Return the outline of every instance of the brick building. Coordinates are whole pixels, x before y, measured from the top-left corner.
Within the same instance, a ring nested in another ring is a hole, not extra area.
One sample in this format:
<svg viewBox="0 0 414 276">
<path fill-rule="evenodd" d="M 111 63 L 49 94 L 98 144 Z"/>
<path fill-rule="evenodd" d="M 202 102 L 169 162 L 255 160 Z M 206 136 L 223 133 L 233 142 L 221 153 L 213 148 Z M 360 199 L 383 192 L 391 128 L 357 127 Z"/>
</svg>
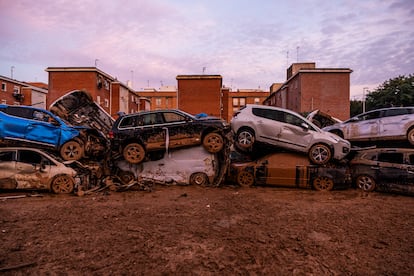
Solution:
<svg viewBox="0 0 414 276">
<path fill-rule="evenodd" d="M 270 94 L 269 90 L 268 92 L 258 89 L 239 89 L 236 91 L 231 91 L 230 88 L 224 87 L 222 88 L 223 96 L 222 100 L 223 104 L 223 119 L 229 122 L 233 116 L 234 112 L 238 111 L 241 107 L 247 104 L 261 104 Z"/>
<path fill-rule="evenodd" d="M 222 85 L 222 75 L 179 75 L 175 78 L 177 79 L 178 91 L 177 96 L 178 108 L 191 114 L 205 113 L 211 116 L 222 117 L 222 93 L 221 89 Z"/>
<path fill-rule="evenodd" d="M 26 105 L 46 109 L 46 101 L 48 90 L 43 88 L 45 84 L 41 85 L 39 82 L 37 85 L 32 85 L 32 84 L 19 81 L 2 76 L 0 76 L 1 89 L 0 92 L 0 103 L 4 104 L 15 105 Z"/>
<path fill-rule="evenodd" d="M 287 80 L 263 102 L 267 105 L 276 106 L 289 109 L 301 113 L 307 113 L 313 110 L 318 109 L 333 116 L 342 120 L 348 119 L 350 115 L 350 75 L 353 71 L 348 68 L 316 68 L 315 63 L 294 63 L 287 70 Z"/>
<path fill-rule="evenodd" d="M 178 109 L 177 96 L 177 88 L 174 86 L 164 86 L 157 90 L 154 88 L 148 88 L 140 91 L 136 91 L 139 96 L 148 99 L 150 106 L 150 110 L 173 109 Z"/>
<path fill-rule="evenodd" d="M 132 113 L 148 108 L 147 103 L 134 92 L 131 88 L 109 75 L 95 67 L 49 67 L 45 70 L 49 73 L 48 84 L 49 82 L 49 94 L 47 98 L 47 107 L 57 99 L 68 92 L 75 90 L 83 90 L 89 92 L 94 100 L 102 106 L 111 116 L 116 117 L 117 112 Z"/>
</svg>

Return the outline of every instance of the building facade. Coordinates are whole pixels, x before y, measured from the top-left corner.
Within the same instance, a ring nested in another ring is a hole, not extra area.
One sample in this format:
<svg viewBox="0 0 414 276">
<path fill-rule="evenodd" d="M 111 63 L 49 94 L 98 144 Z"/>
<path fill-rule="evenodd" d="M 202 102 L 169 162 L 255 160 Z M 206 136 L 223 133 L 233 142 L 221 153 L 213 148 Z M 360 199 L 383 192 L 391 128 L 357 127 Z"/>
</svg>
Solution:
<svg viewBox="0 0 414 276">
<path fill-rule="evenodd" d="M 46 105 L 48 90 L 40 87 L 38 87 L 42 85 L 32 85 L 29 83 L 19 81 L 2 76 L 0 76 L 0 82 L 1 86 L 0 91 L 0 103 L 4 104 L 15 105 L 26 105 L 46 109 Z"/>
<path fill-rule="evenodd" d="M 157 90 L 154 88 L 149 88 L 138 91 L 136 91 L 139 96 L 147 99 L 150 104 L 150 110 L 173 109 L 178 109 L 177 96 L 178 92 L 176 86 L 164 86 Z"/>
<path fill-rule="evenodd" d="M 344 120 L 349 118 L 350 114 L 350 75 L 353 71 L 348 68 L 316 68 L 315 63 L 294 63 L 287 70 L 287 80 L 275 91 L 271 93 L 269 97 L 265 99 L 264 104 L 289 109 L 300 113 L 305 114 L 317 109 L 339 119 Z"/>
<path fill-rule="evenodd" d="M 111 116 L 116 117 L 118 112 L 127 113 L 133 113 L 145 109 L 146 104 L 131 88 L 104 72 L 95 67 L 48 67 L 46 70 L 49 75 L 48 81 L 49 87 L 49 94 L 47 98 L 47 106 L 49 106 L 57 99 L 67 93 L 74 90 L 82 90 L 90 93 L 95 102 L 102 106 Z"/>
</svg>

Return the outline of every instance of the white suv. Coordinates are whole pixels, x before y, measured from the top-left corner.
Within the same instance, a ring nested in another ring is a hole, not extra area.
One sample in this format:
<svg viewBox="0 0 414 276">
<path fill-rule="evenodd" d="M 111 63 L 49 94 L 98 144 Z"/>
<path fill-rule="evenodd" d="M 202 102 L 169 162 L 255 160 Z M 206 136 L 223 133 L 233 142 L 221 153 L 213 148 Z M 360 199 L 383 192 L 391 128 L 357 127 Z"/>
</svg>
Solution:
<svg viewBox="0 0 414 276">
<path fill-rule="evenodd" d="M 352 142 L 377 141 L 388 141 L 392 140 L 399 141 L 407 141 L 414 147 L 414 107 L 392 107 L 388 108 L 378 109 L 363 113 L 341 123 L 339 123 L 323 128 L 323 130 L 331 132 Z"/>
<path fill-rule="evenodd" d="M 255 142 L 260 142 L 295 151 L 307 153 L 311 162 L 318 165 L 322 165 L 327 163 L 332 159 L 341 160 L 350 152 L 350 143 L 334 134 L 323 131 L 315 125 L 300 115 L 292 111 L 286 109 L 268 106 L 258 105 L 246 105 L 235 114 L 231 121 L 231 128 L 236 135 L 235 140 L 236 145 L 242 149 L 251 149 Z"/>
</svg>

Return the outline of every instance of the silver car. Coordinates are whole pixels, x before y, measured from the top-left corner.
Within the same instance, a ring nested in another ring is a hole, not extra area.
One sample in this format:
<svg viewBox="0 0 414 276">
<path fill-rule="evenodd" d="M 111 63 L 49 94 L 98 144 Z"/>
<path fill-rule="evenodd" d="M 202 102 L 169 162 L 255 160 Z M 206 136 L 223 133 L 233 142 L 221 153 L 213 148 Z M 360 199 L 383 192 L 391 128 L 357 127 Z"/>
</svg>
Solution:
<svg viewBox="0 0 414 276">
<path fill-rule="evenodd" d="M 341 160 L 350 152 L 350 143 L 334 134 L 323 131 L 311 122 L 295 112 L 286 109 L 275 107 L 259 105 L 246 105 L 235 114 L 231 121 L 231 126 L 233 131 L 236 135 L 235 142 L 238 148 L 245 149 L 251 149 L 255 142 L 259 142 L 290 150 L 307 153 L 311 162 L 315 164 L 322 165 L 327 163 L 332 159 Z"/>
<path fill-rule="evenodd" d="M 57 193 L 70 193 L 74 190 L 75 184 L 75 177 L 77 173 L 74 169 L 66 166 L 65 163 L 71 163 L 71 161 L 60 162 L 50 155 L 38 149 L 33 148 L 13 147 L 7 147 L 5 148 L 0 148 L 0 189 L 23 189 L 48 190 Z"/>
<path fill-rule="evenodd" d="M 351 118 L 346 121 L 323 128 L 323 130 L 337 134 L 339 136 L 352 142 L 379 141 L 393 140 L 398 141 L 407 141 L 414 146 L 414 107 L 394 107 L 388 108 L 378 109 L 363 113 Z"/>
</svg>

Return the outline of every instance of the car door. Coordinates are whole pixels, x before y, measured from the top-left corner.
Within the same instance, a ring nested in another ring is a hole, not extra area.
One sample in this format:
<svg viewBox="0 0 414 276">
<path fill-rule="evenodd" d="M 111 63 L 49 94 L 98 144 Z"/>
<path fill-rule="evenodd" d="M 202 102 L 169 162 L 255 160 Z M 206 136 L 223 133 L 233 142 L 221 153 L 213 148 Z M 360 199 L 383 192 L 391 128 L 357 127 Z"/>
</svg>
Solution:
<svg viewBox="0 0 414 276">
<path fill-rule="evenodd" d="M 17 151 L 16 166 L 16 172 L 15 177 L 17 184 L 17 188 L 25 189 L 27 188 L 44 189 L 48 188 L 47 184 L 51 176 L 50 174 L 51 170 L 51 165 L 50 161 L 37 151 L 23 149 Z"/>
<path fill-rule="evenodd" d="M 257 140 L 278 146 L 280 146 L 280 140 L 279 142 L 281 130 L 282 125 L 280 123 L 281 117 L 283 114 L 281 111 L 262 108 L 253 108 L 252 111 L 254 115 L 258 118 L 254 121 L 256 129 Z"/>
<path fill-rule="evenodd" d="M 379 125 L 380 111 L 374 111 L 365 113 L 351 119 L 345 124 L 345 128 L 343 132 L 345 139 L 354 140 L 365 140 L 369 138 L 377 137 L 379 132 Z"/>
<path fill-rule="evenodd" d="M 383 188 L 387 190 L 395 190 L 399 186 L 404 183 L 405 183 L 408 176 L 407 166 L 404 162 L 404 156 L 402 152 L 382 152 L 378 154 L 378 162 L 379 168 L 375 171 L 377 171 L 377 181 L 379 185 Z"/>
<path fill-rule="evenodd" d="M 406 134 L 406 129 L 403 127 L 409 118 L 408 110 L 403 108 L 396 108 L 390 109 L 382 111 L 383 116 L 379 117 L 379 132 L 377 136 L 378 138 L 395 137 L 404 137 Z"/>
<path fill-rule="evenodd" d="M 162 113 L 164 123 L 163 127 L 168 131 L 168 136 L 169 142 L 168 144 L 170 148 L 175 148 L 194 145 L 201 143 L 201 131 L 200 126 L 193 122 L 192 118 L 188 117 L 184 114 L 179 113 L 174 111 L 167 111 Z"/>
<path fill-rule="evenodd" d="M 291 113 L 284 112 L 283 120 L 281 129 L 280 140 L 286 147 L 301 151 L 303 151 L 308 148 L 311 144 L 313 139 L 313 134 L 314 132 L 311 127 L 307 122 Z"/>
<path fill-rule="evenodd" d="M 147 150 L 151 151 L 154 150 L 161 150 L 167 148 L 168 144 L 168 139 L 167 132 L 163 125 L 163 120 L 162 116 L 160 112 L 154 112 L 150 113 L 141 115 L 136 118 L 138 126 L 135 130 L 137 132 L 133 135 L 140 136 L 143 140 Z"/>
<path fill-rule="evenodd" d="M 55 121 L 51 115 L 45 112 L 38 110 L 34 110 L 32 118 L 28 122 L 25 133 L 25 139 L 41 144 L 45 144 L 57 147 L 60 138 L 61 130 L 60 124 L 56 121 Z"/>
<path fill-rule="evenodd" d="M 14 189 L 18 186 L 17 185 L 15 178 L 16 168 L 16 163 L 15 159 L 16 155 L 16 151 L 14 150 L 4 150 L 0 152 L 0 189 Z"/>
</svg>

